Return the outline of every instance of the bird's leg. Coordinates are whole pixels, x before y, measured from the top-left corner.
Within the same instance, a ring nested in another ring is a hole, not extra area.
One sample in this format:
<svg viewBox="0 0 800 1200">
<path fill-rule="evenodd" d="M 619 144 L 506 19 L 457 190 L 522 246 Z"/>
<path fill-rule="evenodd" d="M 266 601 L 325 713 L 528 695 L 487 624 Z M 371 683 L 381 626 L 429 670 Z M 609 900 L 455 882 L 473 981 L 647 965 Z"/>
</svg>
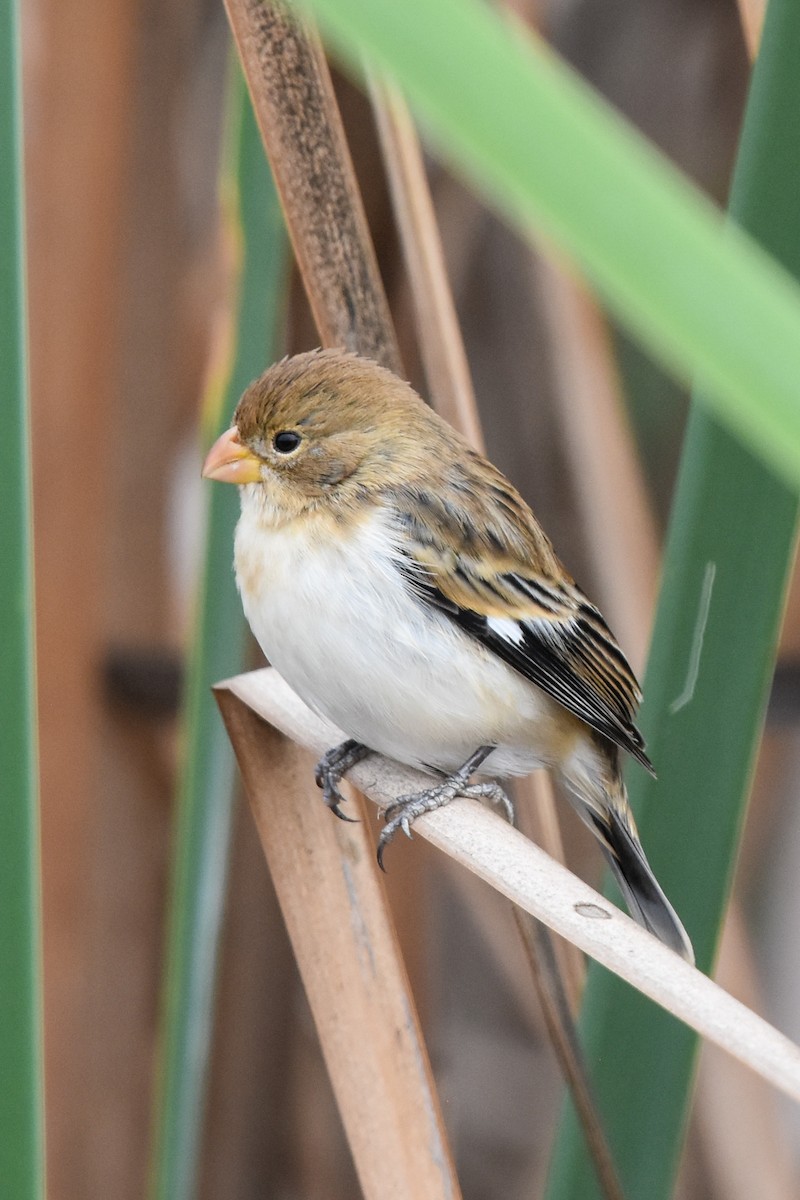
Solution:
<svg viewBox="0 0 800 1200">
<path fill-rule="evenodd" d="M 369 747 L 350 739 L 326 752 L 315 768 L 315 777 L 317 785 L 322 789 L 324 802 L 336 816 L 345 821 L 357 822 L 356 818 L 349 817 L 341 810 L 340 804 L 346 801 L 338 786 L 345 773 L 371 753 Z"/>
<path fill-rule="evenodd" d="M 508 797 L 498 783 L 492 782 L 469 784 L 470 778 L 493 750 L 495 746 L 482 746 L 454 773 L 432 788 L 414 794 L 401 796 L 384 810 L 385 826 L 379 837 L 377 856 L 379 866 L 384 870 L 383 859 L 385 849 L 399 828 L 409 837 L 411 824 L 421 815 L 432 811 L 449 803 L 458 796 L 481 799 L 488 799 L 502 806 L 513 824 L 513 808 Z"/>
</svg>

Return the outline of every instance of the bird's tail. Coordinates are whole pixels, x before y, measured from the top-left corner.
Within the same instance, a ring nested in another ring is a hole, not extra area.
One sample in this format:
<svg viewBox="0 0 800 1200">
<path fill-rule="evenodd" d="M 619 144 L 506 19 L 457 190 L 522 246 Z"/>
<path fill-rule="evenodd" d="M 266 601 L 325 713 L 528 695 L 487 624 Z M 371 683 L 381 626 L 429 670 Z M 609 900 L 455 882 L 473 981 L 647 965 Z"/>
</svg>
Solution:
<svg viewBox="0 0 800 1200">
<path fill-rule="evenodd" d="M 694 963 L 694 954 L 691 942 L 680 920 L 657 880 L 648 862 L 632 821 L 612 806 L 600 817 L 592 811 L 592 819 L 606 855 L 631 914 L 638 922 L 689 962 Z"/>
<path fill-rule="evenodd" d="M 582 818 L 599 840 L 633 918 L 690 963 L 695 961 L 691 942 L 680 920 L 653 873 L 640 842 L 623 784 L 616 778 L 600 805 L 594 798 L 587 800 L 585 790 L 578 792 L 573 785 L 571 789 L 574 804 Z"/>
</svg>

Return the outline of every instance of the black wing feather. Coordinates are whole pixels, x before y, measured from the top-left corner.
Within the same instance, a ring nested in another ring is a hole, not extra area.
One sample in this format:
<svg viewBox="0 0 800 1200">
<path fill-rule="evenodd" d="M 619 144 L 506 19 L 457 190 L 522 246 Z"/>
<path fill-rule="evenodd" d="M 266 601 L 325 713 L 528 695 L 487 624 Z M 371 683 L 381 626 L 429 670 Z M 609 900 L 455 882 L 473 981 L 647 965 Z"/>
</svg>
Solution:
<svg viewBox="0 0 800 1200">
<path fill-rule="evenodd" d="M 561 638 L 545 634 L 542 622 L 518 622 L 522 636 L 517 644 L 493 631 L 486 616 L 458 604 L 446 596 L 417 564 L 409 563 L 404 573 L 418 596 L 448 616 L 461 628 L 480 641 L 505 662 L 543 690 L 589 726 L 629 753 L 653 775 L 654 770 L 645 752 L 643 740 L 634 723 L 631 701 L 618 676 L 605 658 L 609 655 L 630 675 L 630 669 L 598 611 L 588 604 L 571 624 L 570 637 L 573 651 L 592 665 L 596 685 L 592 686 L 583 674 L 577 672 Z M 512 583 L 543 608 L 547 605 L 547 593 L 543 588 L 514 575 Z"/>
</svg>

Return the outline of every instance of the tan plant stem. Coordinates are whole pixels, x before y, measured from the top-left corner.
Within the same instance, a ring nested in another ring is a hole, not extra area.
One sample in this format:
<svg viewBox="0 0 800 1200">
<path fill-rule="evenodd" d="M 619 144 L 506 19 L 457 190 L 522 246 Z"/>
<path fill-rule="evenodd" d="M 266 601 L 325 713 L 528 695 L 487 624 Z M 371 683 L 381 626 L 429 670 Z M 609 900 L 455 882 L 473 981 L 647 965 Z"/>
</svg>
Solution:
<svg viewBox="0 0 800 1200">
<path fill-rule="evenodd" d="M 559 986 L 561 978 L 554 950 L 554 943 L 546 926 L 515 905 L 513 912 L 536 986 L 545 1022 L 572 1096 L 597 1173 L 598 1182 L 607 1200 L 625 1200 L 622 1188 L 591 1090 L 583 1054 L 565 990 Z"/>
<path fill-rule="evenodd" d="M 410 996 L 405 972 L 374 864 L 373 848 L 366 822 L 322 821 L 311 756 L 264 722 L 229 690 L 216 693 L 238 760 L 262 844 L 310 1004 L 365 1200 L 456 1200 L 459 1195 L 426 1054 Z"/>
<path fill-rule="evenodd" d="M 800 1048 L 709 978 L 683 960 L 492 811 L 475 801 L 462 799 L 419 818 L 413 830 L 479 876 L 512 901 L 564 937 L 715 1044 L 720 1046 L 795 1100 L 800 1101 Z M 264 720 L 317 754 L 343 738 L 342 732 L 310 711 L 274 670 L 265 669 L 226 681 L 217 691 L 231 691 Z M 425 784 L 429 777 L 374 754 L 352 769 L 353 781 L 383 809 L 401 794 L 409 794 Z"/>
<path fill-rule="evenodd" d="M 327 66 L 317 36 L 288 15 L 282 5 L 249 0 L 225 0 L 256 116 L 278 189 L 289 233 L 320 337 L 326 346 L 348 348 L 399 372 L 401 365 L 390 315 Z"/>
<path fill-rule="evenodd" d="M 485 451 L 485 445 L 469 367 L 446 269 L 443 250 L 420 143 L 405 101 L 394 86 L 372 74 L 370 78 L 370 91 L 404 255 L 416 311 L 418 340 L 433 404 L 439 414 L 464 435 L 477 450 Z"/>
</svg>

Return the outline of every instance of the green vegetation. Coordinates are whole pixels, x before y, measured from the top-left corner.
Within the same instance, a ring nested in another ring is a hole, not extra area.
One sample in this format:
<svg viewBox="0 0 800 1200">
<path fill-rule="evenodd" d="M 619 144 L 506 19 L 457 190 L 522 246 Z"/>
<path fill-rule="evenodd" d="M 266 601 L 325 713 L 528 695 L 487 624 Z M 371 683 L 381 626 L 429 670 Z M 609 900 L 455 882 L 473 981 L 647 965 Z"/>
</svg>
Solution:
<svg viewBox="0 0 800 1200">
<path fill-rule="evenodd" d="M 245 669 L 246 629 L 232 570 L 233 534 L 239 511 L 238 488 L 209 487 L 204 490 L 208 511 L 204 559 L 198 591 L 196 627 L 186 689 L 184 763 L 180 782 L 166 988 L 162 1028 L 161 1078 L 150 1195 L 167 1200 L 186 1200 L 193 1196 L 212 1026 L 217 953 L 227 877 L 227 860 L 236 775 L 233 754 L 210 690 L 213 683 Z M 280 210 L 245 87 L 237 69 L 231 97 L 221 188 L 229 238 L 238 260 L 235 341 L 208 395 L 206 448 L 230 423 L 239 394 L 276 354 L 277 330 L 285 288 L 286 242 Z"/>
<path fill-rule="evenodd" d="M 13 1 L 0 8 L 0 189 L 0 373 L 2 381 L 0 459 L 0 623 L 3 632 L 0 659 L 0 775 L 3 799 L 0 805 L 0 1058 L 3 1084 L 0 1090 L 0 1176 L 3 1191 L 17 1200 L 41 1200 L 44 1194 L 38 831 L 32 560 L 22 169 L 21 147 L 18 6 Z"/>
</svg>

